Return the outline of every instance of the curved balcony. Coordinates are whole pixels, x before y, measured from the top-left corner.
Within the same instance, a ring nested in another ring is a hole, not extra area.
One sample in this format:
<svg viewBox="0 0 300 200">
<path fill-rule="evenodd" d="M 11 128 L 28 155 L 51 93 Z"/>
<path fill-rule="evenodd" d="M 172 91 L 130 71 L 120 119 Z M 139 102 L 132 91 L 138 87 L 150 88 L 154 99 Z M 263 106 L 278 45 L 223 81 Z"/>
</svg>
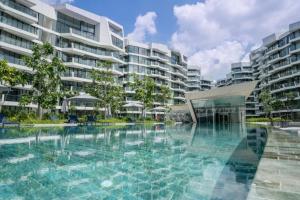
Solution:
<svg viewBox="0 0 300 200">
<path fill-rule="evenodd" d="M 80 49 L 75 47 L 72 47 L 68 48 L 62 48 L 62 51 L 66 53 L 78 55 L 83 56 L 87 56 L 101 60 L 111 61 L 111 62 L 124 64 L 124 60 L 123 62 L 117 55 L 112 52 L 102 53 L 104 54 L 98 54 L 90 52 L 86 50 Z"/>
<path fill-rule="evenodd" d="M 187 90 L 183 87 L 171 87 L 170 89 L 174 91 L 183 92 L 183 93 Z"/>
<path fill-rule="evenodd" d="M 70 40 L 78 41 L 79 42 L 93 46 L 100 47 L 102 46 L 99 41 L 96 40 L 96 37 L 81 31 L 72 28 L 68 28 L 70 29 L 65 32 L 59 34 L 61 35 L 61 36 Z"/>
<path fill-rule="evenodd" d="M 180 79 L 179 78 L 175 79 L 177 78 L 171 78 L 171 82 L 178 83 L 176 84 L 186 85 L 186 83 Z"/>
<path fill-rule="evenodd" d="M 96 63 L 87 61 L 78 61 L 77 59 L 71 58 L 71 59 L 65 62 L 64 61 L 64 65 L 68 67 L 72 67 L 80 69 L 86 69 L 93 70 L 91 69 L 100 70 L 107 70 L 104 68 L 98 67 Z M 114 65 L 113 65 L 111 69 L 109 69 L 113 74 L 119 76 L 123 75 L 122 71 L 121 70 L 118 66 Z"/>
<path fill-rule="evenodd" d="M 32 50 L 33 45 L 21 45 L 23 44 L 18 41 L 10 38 L 6 37 L 3 35 L 1 35 L 0 40 L 0 47 L 9 51 L 28 56 L 32 54 Z"/>
<path fill-rule="evenodd" d="M 37 23 L 38 21 L 38 15 L 36 12 L 25 6 L 16 2 L 8 0 L 0 0 L 0 8 L 4 10 L 7 13 L 21 20 L 31 24 L 33 23 Z"/>
<path fill-rule="evenodd" d="M 29 40 L 38 40 L 38 32 L 36 28 L 32 27 L 30 27 L 30 25 L 26 26 L 27 28 L 18 26 L 13 20 L 8 18 L 4 16 L 0 16 L 0 28 L 1 28 L 10 33 Z M 30 28 L 28 28 L 29 26 Z"/>
<path fill-rule="evenodd" d="M 300 82 L 291 82 L 293 83 L 288 83 L 282 84 L 276 87 L 276 89 L 271 90 L 271 92 L 272 94 L 286 90 L 288 90 L 295 89 L 300 87 Z"/>
<path fill-rule="evenodd" d="M 83 73 L 82 74 L 78 73 L 75 74 L 74 72 L 68 73 L 70 72 L 66 72 L 61 75 L 61 79 L 65 81 L 80 82 L 84 82 L 91 83 L 92 81 L 92 80 L 89 74 Z"/>
<path fill-rule="evenodd" d="M 163 74 L 152 72 L 146 74 L 151 77 L 163 79 L 167 80 L 171 79 L 165 74 Z"/>
<path fill-rule="evenodd" d="M 274 78 L 271 80 L 269 80 L 269 84 L 270 84 L 282 81 L 282 80 L 289 79 L 296 76 L 300 76 L 300 71 L 291 71 L 293 72 L 289 72 L 283 75 L 280 75 L 275 78 Z"/>
<path fill-rule="evenodd" d="M 168 71 L 172 74 L 179 76 L 180 76 L 185 79 L 187 79 L 187 78 L 186 74 L 183 74 L 185 73 L 179 70 L 170 69 L 172 70 Z"/>
</svg>

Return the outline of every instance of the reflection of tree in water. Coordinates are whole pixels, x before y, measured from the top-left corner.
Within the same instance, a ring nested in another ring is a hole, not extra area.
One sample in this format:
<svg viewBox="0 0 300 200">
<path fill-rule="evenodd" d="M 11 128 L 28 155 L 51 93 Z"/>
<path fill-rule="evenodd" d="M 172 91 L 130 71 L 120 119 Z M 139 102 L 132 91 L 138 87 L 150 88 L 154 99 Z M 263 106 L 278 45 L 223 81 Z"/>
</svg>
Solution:
<svg viewBox="0 0 300 200">
<path fill-rule="evenodd" d="M 167 199 L 176 198 L 209 199 L 212 190 L 217 180 L 221 183 L 218 175 L 224 176 L 223 167 L 226 161 L 226 154 L 230 155 L 233 148 L 241 136 L 230 136 L 230 132 L 237 132 L 232 129 L 219 128 L 215 136 L 210 127 L 199 129 L 195 128 L 196 134 L 191 134 L 191 125 L 170 127 L 166 130 L 164 126 L 147 127 L 143 126 L 134 126 L 119 128 L 81 127 L 71 127 L 58 130 L 48 129 L 37 132 L 37 143 L 17 145 L 13 154 L 25 154 L 31 153 L 35 156 L 32 160 L 13 165 L 7 165 L 0 169 L 0 179 L 10 177 L 9 172 L 14 171 L 14 181 L 17 183 L 24 174 L 29 174 L 29 178 L 44 182 L 44 186 L 37 189 L 44 190 L 48 188 L 58 188 L 68 197 L 72 190 L 80 189 L 81 185 L 65 186 L 74 182 L 90 178 L 86 186 L 97 186 L 97 190 L 101 189 L 100 183 L 104 180 L 109 180 L 114 184 L 109 190 L 116 191 L 110 194 L 114 195 L 125 190 L 143 199 L 154 199 L 160 197 Z M 242 152 L 249 149 L 253 152 L 258 149 L 259 143 L 254 143 L 260 137 L 254 137 L 257 131 L 253 131 L 254 133 L 237 147 L 236 152 Z M 232 177 L 236 178 L 242 172 L 238 166 L 242 166 L 235 157 L 227 163 L 227 173 L 232 173 Z M 58 136 L 59 140 L 44 140 L 43 136 Z M 29 182 L 24 181 L 24 186 L 28 186 Z M 13 187 L 19 188 L 20 184 L 15 184 Z M 243 181 L 235 182 L 245 185 Z M 218 146 L 221 142 L 223 146 Z"/>
</svg>

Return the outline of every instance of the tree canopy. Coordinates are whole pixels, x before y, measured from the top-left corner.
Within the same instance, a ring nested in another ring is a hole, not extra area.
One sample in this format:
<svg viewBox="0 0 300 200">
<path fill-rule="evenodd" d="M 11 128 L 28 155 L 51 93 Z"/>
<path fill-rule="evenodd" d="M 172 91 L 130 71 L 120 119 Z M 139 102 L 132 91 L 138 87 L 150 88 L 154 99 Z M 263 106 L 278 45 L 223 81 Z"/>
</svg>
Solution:
<svg viewBox="0 0 300 200">
<path fill-rule="evenodd" d="M 59 99 L 63 94 L 58 90 L 62 85 L 61 79 L 60 77 L 61 73 L 65 71 L 65 67 L 60 59 L 57 55 L 52 45 L 48 43 L 45 43 L 41 45 L 34 45 L 32 51 L 32 55 L 24 57 L 25 65 L 33 70 L 32 81 L 32 90 L 30 94 L 24 97 L 25 100 L 21 101 L 23 104 L 27 104 L 31 102 L 35 102 L 38 106 L 37 113 L 41 119 L 43 113 L 43 109 L 53 109 L 57 104 Z"/>
</svg>

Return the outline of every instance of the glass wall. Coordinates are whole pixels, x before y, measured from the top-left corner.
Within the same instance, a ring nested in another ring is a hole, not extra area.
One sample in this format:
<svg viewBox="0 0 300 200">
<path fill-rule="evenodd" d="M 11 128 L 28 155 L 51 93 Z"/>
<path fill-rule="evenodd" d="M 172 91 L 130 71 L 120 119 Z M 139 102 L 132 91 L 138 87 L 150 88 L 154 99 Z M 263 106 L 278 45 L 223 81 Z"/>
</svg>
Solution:
<svg viewBox="0 0 300 200">
<path fill-rule="evenodd" d="M 89 24 L 83 21 L 81 21 L 66 15 L 59 12 L 57 14 L 57 19 L 56 26 L 55 28 L 57 32 L 64 33 L 69 33 L 71 29 L 73 33 L 81 35 L 87 38 L 95 40 L 95 25 Z"/>
<path fill-rule="evenodd" d="M 5 13 L 0 11 L 0 20 L 1 22 L 19 29 L 35 34 L 37 34 L 37 28 L 30 25 L 15 18 Z"/>
<path fill-rule="evenodd" d="M 11 34 L 7 32 L 0 30 L 0 41 L 13 45 L 24 48 L 29 49 L 31 50 L 33 47 L 34 43 L 30 41 L 17 36 Z"/>
<path fill-rule="evenodd" d="M 244 112 L 245 108 L 245 97 L 243 96 L 231 96 L 229 97 L 223 97 L 211 99 L 201 99 L 191 100 L 192 105 L 198 122 L 213 123 L 230 123 L 241 122 L 242 118 L 246 117 Z"/>
</svg>

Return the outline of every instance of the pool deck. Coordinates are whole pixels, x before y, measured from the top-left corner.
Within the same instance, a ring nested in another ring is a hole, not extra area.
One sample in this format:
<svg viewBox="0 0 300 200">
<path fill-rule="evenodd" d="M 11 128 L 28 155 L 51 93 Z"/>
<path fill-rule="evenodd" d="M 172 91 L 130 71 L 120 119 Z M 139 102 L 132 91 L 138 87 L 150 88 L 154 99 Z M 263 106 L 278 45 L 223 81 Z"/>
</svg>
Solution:
<svg viewBox="0 0 300 200">
<path fill-rule="evenodd" d="M 291 133 L 278 129 L 269 129 L 268 140 L 264 150 L 264 153 L 261 159 L 254 179 L 248 196 L 248 200 L 300 200 L 300 134 L 296 133 Z"/>
</svg>

